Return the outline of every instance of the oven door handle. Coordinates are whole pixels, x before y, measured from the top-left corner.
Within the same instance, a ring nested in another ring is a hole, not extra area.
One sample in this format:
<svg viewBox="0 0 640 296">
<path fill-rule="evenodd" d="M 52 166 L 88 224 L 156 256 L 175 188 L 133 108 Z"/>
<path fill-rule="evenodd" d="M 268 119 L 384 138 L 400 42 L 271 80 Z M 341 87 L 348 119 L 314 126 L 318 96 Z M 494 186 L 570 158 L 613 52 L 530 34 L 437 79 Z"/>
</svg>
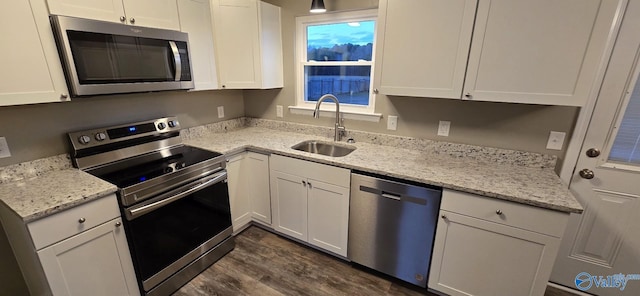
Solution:
<svg viewBox="0 0 640 296">
<path fill-rule="evenodd" d="M 204 182 L 191 187 L 179 193 L 152 203 L 131 208 L 125 210 L 125 216 L 129 221 L 137 218 L 148 213 L 156 210 L 166 205 L 181 199 L 195 192 L 220 182 L 227 179 L 227 173 L 225 170 L 214 175 Z"/>
<path fill-rule="evenodd" d="M 179 51 L 179 50 L 175 41 L 168 41 L 169 44 L 174 60 L 173 59 L 175 70 L 175 74 L 174 72 L 175 77 L 174 80 L 177 81 L 181 81 L 181 72 L 182 68 L 181 57 Z"/>
</svg>

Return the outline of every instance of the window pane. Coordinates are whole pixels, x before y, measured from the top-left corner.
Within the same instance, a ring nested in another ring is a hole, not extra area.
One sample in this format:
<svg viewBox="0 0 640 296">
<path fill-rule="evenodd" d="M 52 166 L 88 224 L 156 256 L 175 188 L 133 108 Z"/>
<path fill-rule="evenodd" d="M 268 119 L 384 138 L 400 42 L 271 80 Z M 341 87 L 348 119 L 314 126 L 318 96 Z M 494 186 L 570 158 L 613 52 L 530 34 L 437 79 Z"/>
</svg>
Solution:
<svg viewBox="0 0 640 296">
<path fill-rule="evenodd" d="M 371 66 L 305 66 L 305 101 L 317 101 L 323 94 L 332 94 L 336 96 L 340 103 L 360 105 L 369 105 L 369 97 Z"/>
<path fill-rule="evenodd" d="M 307 26 L 307 61 L 356 61 L 361 60 L 372 61 L 375 21 L 362 21 L 360 22 L 348 22 L 318 25 L 311 25 Z"/>
<path fill-rule="evenodd" d="M 626 109 L 626 110 L 609 156 L 609 160 L 623 163 L 640 165 L 640 79 L 636 84 L 636 85 Z"/>
</svg>

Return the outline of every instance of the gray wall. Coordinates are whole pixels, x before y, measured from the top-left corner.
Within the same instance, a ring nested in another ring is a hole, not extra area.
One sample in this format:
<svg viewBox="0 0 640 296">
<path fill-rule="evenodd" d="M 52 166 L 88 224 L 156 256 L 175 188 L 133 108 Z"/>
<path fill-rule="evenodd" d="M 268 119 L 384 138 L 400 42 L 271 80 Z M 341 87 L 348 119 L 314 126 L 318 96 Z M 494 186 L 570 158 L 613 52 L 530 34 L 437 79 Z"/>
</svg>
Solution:
<svg viewBox="0 0 640 296">
<path fill-rule="evenodd" d="M 380 95 L 376 98 L 375 112 L 383 114 L 383 119 L 378 123 L 349 120 L 344 120 L 347 130 L 352 129 L 469 144 L 520 150 L 556 155 L 562 158 L 566 151 L 547 150 L 545 147 L 551 130 L 556 131 L 567 132 L 566 142 L 570 138 L 578 113 L 578 108 L 568 107 L 463 101 L 459 100 L 403 97 L 395 97 Z M 276 90 L 244 90 L 245 112 L 247 116 L 279 120 L 284 119 L 276 118 L 276 105 L 283 105 L 285 109 L 285 121 L 331 126 L 334 119 L 328 118 L 314 119 L 310 116 L 294 115 L 288 112 L 286 106 L 295 105 L 295 17 L 309 14 L 310 1 L 288 0 L 265 0 L 282 8 L 282 27 L 284 59 L 284 88 Z M 377 7 L 377 0 L 324 0 L 329 11 L 360 9 Z M 437 127 L 440 120 L 451 121 L 450 137 L 437 137 Z M 389 114 L 399 116 L 397 132 L 386 130 L 386 118 Z"/>
<path fill-rule="evenodd" d="M 244 116 L 244 104 L 241 91 L 226 91 L 211 91 L 191 92 L 179 91 L 78 98 L 74 99 L 70 102 L 0 107 L 0 135 L 6 138 L 13 157 L 0 159 L 0 166 L 7 165 L 70 152 L 66 132 L 87 129 L 173 115 L 178 116 L 183 127 L 190 127 L 238 117 Z M 217 119 L 217 106 L 225 106 L 225 119 Z"/>
<path fill-rule="evenodd" d="M 22 276 L 15 258 L 14 258 L 12 250 L 7 239 L 2 225 L 0 225 L 0 291 L 0 295 L 28 295 L 28 290 Z"/>
</svg>

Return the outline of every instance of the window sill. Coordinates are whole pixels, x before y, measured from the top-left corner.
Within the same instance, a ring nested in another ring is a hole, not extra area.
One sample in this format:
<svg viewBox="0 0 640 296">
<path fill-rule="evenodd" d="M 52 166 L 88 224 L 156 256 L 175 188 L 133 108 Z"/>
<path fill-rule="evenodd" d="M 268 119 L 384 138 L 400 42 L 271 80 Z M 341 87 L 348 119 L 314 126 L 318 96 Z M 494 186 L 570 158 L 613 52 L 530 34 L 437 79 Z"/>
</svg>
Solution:
<svg viewBox="0 0 640 296">
<path fill-rule="evenodd" d="M 340 112 L 345 119 L 349 119 L 353 120 L 373 122 L 379 122 L 382 117 L 382 114 L 376 113 L 370 113 L 360 112 L 349 110 L 341 110 Z M 289 111 L 293 114 L 300 115 L 306 115 L 313 116 L 314 108 L 310 107 L 288 106 Z M 335 117 L 335 110 L 330 110 L 320 109 L 320 117 Z"/>
</svg>

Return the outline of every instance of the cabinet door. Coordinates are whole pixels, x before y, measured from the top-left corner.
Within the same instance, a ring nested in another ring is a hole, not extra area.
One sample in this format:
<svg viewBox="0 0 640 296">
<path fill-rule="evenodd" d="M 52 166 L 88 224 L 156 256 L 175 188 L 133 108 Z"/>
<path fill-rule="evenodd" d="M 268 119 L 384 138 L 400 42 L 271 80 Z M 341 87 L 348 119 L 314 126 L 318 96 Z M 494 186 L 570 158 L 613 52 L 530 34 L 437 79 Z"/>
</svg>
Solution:
<svg viewBox="0 0 640 296">
<path fill-rule="evenodd" d="M 209 0 L 178 0 L 178 7 L 181 31 L 189 34 L 189 49 L 191 56 L 191 63 L 194 81 L 194 90 L 205 90 L 218 89 L 218 81 L 214 51 L 213 28 Z"/>
<path fill-rule="evenodd" d="M 348 223 L 349 219 L 349 188 L 337 186 L 316 180 L 308 179 L 308 242 L 316 246 L 344 257 L 348 256 L 347 255 Z"/>
<path fill-rule="evenodd" d="M 123 0 L 126 15 L 128 24 L 147 27 L 161 28 L 175 30 L 180 30 L 180 23 L 178 13 L 177 4 L 175 0 Z"/>
<path fill-rule="evenodd" d="M 269 156 L 257 153 L 248 152 L 245 161 L 246 164 L 244 172 L 246 173 L 247 183 L 251 207 L 251 217 L 256 220 L 264 223 L 270 225 L 272 221 L 271 216 L 271 200 L 269 180 Z"/>
<path fill-rule="evenodd" d="M 441 210 L 437 228 L 428 286 L 432 289 L 451 295 L 543 295 L 559 245 L 559 239 L 533 232 Z"/>
<path fill-rule="evenodd" d="M 409 96 L 448 98 L 460 98 L 463 86 L 477 0 L 457 0 L 449 1 L 427 0 L 409 0 L 397 1 L 381 0 L 380 4 L 376 68 L 380 78 L 379 89 L 382 94 Z"/>
<path fill-rule="evenodd" d="M 52 32 L 44 0 L 36 0 L 28 1 L 8 1 L 3 4 L 3 9 L 0 10 L 0 34 L 3 40 L 0 46 L 1 53 L 0 60 L 3 69 L 0 73 L 0 105 L 9 105 L 50 102 L 57 102 L 67 100 L 68 94 L 65 80 Z"/>
<path fill-rule="evenodd" d="M 53 295 L 140 295 L 132 264 L 124 229 L 121 225 L 121 219 L 117 218 L 39 251 L 38 255 Z"/>
<path fill-rule="evenodd" d="M 122 0 L 47 0 L 49 10 L 52 15 L 61 15 L 82 18 L 114 22 L 124 22 L 120 19 L 125 16 Z"/>
<path fill-rule="evenodd" d="M 259 88 L 261 80 L 260 51 L 258 24 L 257 0 L 211 0 L 214 22 L 215 44 L 218 55 L 219 74 L 222 88 L 231 89 L 242 89 Z"/>
<path fill-rule="evenodd" d="M 248 179 L 245 174 L 247 170 L 246 153 L 241 153 L 241 154 L 231 157 L 227 165 L 229 197 L 230 200 L 231 214 L 234 233 L 244 228 L 244 226 L 251 222 L 251 209 Z"/>
<path fill-rule="evenodd" d="M 582 106 L 588 98 L 603 60 L 610 50 L 608 46 L 614 36 L 615 31 L 612 27 L 622 0 L 479 0 L 478 10 L 470 54 L 464 93 L 466 98 L 475 100 L 558 105 Z"/>
<path fill-rule="evenodd" d="M 271 171 L 270 179 L 273 215 L 273 226 L 275 230 L 292 237 L 303 241 L 307 241 L 308 234 L 307 229 L 307 180 L 301 177 L 277 171 Z"/>
</svg>

